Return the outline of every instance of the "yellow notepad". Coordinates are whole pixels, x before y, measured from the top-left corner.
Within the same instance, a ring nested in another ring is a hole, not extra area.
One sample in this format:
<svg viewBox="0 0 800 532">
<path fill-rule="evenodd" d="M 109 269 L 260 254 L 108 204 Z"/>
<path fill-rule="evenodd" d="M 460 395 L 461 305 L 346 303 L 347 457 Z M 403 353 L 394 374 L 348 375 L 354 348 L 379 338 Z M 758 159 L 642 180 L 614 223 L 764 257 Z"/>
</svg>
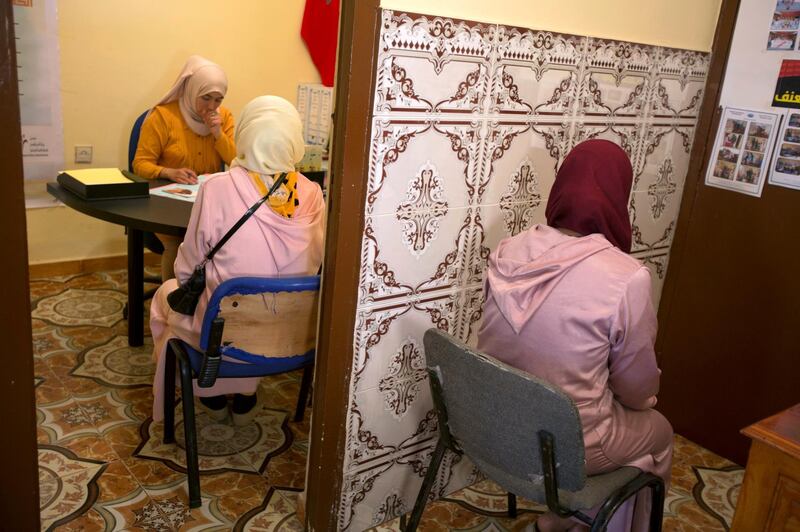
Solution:
<svg viewBox="0 0 800 532">
<path fill-rule="evenodd" d="M 88 169 L 83 169 L 63 170 L 62 173 L 66 173 L 81 183 L 88 185 L 113 184 L 118 183 L 130 183 L 130 179 L 124 176 L 119 168 L 90 168 Z"/>
</svg>

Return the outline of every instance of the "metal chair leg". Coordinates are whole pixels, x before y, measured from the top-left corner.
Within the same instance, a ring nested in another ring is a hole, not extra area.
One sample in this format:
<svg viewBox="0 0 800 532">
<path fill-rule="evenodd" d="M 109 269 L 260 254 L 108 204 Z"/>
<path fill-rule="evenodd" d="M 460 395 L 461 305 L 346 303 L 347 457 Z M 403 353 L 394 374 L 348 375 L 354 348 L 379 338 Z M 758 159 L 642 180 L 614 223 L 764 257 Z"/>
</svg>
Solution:
<svg viewBox="0 0 800 532">
<path fill-rule="evenodd" d="M 663 515 L 663 491 L 664 493 L 663 481 L 661 478 L 649 473 L 642 473 L 620 488 L 610 496 L 604 502 L 591 525 L 591 532 L 598 532 L 605 531 L 609 523 L 616 512 L 626 500 L 634 496 L 641 490 L 650 487 L 654 489 L 654 498 L 660 494 L 661 498 L 659 509 L 657 512 L 654 499 L 650 522 L 651 530 L 661 530 L 660 522 Z M 655 513 L 658 513 L 658 528 L 653 528 L 657 517 Z"/>
<path fill-rule="evenodd" d="M 507 494 L 508 506 L 508 516 L 511 518 L 517 518 L 517 503 L 515 494 L 510 492 Z"/>
<path fill-rule="evenodd" d="M 447 447 L 442 438 L 440 438 L 434 451 L 424 479 L 416 500 L 411 516 L 405 527 L 402 528 L 403 532 L 415 532 L 420 520 L 427 502 L 428 497 L 436 478 L 437 473 Z"/>
<path fill-rule="evenodd" d="M 186 466 L 188 478 L 189 494 L 189 508 L 196 508 L 201 506 L 199 475 L 199 466 L 193 397 L 192 371 L 190 364 L 180 356 L 179 362 L 181 381 L 181 389 L 183 408 L 183 414 L 186 460 Z"/>
<path fill-rule="evenodd" d="M 665 498 L 665 487 L 663 479 L 657 477 L 650 485 L 652 496 L 650 523 L 650 528 L 651 532 L 661 532 L 663 521 L 663 513 Z"/>
<path fill-rule="evenodd" d="M 171 341 L 168 342 L 165 357 L 165 365 L 163 393 L 164 393 L 163 404 L 164 430 L 163 428 L 163 443 L 170 444 L 175 442 L 174 418 L 175 408 L 175 382 L 176 358 Z"/>
<path fill-rule="evenodd" d="M 309 393 L 313 378 L 314 367 L 313 364 L 304 368 L 299 393 L 298 401 L 294 418 L 295 423 L 303 420 Z"/>
</svg>

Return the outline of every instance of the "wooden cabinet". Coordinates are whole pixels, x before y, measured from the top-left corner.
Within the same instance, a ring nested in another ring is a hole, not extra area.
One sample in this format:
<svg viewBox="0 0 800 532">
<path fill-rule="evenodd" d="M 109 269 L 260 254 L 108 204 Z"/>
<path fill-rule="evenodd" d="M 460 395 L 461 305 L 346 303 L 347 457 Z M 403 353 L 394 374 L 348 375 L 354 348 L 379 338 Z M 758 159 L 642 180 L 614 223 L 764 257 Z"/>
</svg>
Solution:
<svg viewBox="0 0 800 532">
<path fill-rule="evenodd" d="M 736 510 L 732 527 L 732 532 L 779 532 L 800 532 L 800 404 L 793 407 L 744 429 L 742 433 L 751 438 L 752 442 L 744 479 Z"/>
</svg>

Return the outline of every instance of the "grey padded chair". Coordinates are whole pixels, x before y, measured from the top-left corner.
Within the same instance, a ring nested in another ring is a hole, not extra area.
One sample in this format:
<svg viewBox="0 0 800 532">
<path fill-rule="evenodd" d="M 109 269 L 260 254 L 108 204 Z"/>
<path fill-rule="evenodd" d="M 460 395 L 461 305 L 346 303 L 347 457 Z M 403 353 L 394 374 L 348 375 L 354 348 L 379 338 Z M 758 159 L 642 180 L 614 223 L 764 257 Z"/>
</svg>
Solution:
<svg viewBox="0 0 800 532">
<path fill-rule="evenodd" d="M 407 532 L 416 530 L 445 450 L 466 455 L 484 474 L 509 492 L 509 513 L 514 515 L 515 494 L 546 505 L 550 510 L 563 517 L 572 516 L 591 526 L 592 532 L 605 530 L 612 516 L 625 500 L 643 488 L 650 487 L 652 492 L 651 530 L 660 532 L 664 505 L 664 484 L 661 478 L 633 467 L 622 467 L 609 473 L 586 476 L 582 428 L 578 412 L 572 400 L 558 388 L 531 375 L 508 366 L 489 356 L 475 351 L 437 329 L 429 329 L 423 336 L 431 389 L 437 414 L 440 436 L 409 521 L 400 525 Z M 580 511 L 602 505 L 594 520 Z"/>
</svg>

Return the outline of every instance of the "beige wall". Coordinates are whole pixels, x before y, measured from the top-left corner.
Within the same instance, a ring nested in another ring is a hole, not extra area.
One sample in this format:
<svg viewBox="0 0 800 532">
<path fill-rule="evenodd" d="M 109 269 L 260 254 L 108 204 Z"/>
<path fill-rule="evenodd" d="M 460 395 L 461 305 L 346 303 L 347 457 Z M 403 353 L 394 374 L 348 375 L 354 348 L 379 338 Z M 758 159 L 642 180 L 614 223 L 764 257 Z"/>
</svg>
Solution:
<svg viewBox="0 0 800 532">
<path fill-rule="evenodd" d="M 635 0 L 506 0 L 499 1 L 469 0 L 381 0 L 381 8 L 437 15 L 537 29 L 703 51 L 710 51 L 721 0 L 671 0 L 667 1 Z"/>
<path fill-rule="evenodd" d="M 65 167 L 74 166 L 74 144 L 88 144 L 94 146 L 93 167 L 127 166 L 127 143 L 131 125 L 137 116 L 167 91 L 188 55 L 197 53 L 217 62 L 225 69 L 229 79 L 229 90 L 224 104 L 237 116 L 244 104 L 255 96 L 270 93 L 295 101 L 297 83 L 320 81 L 299 34 L 305 0 L 229 0 L 223 3 L 209 0 L 59 0 L 58 5 L 59 38 L 61 61 L 61 89 L 64 129 Z M 36 263 L 95 257 L 125 253 L 125 241 L 121 227 L 94 220 L 64 207 L 28 209 L 29 262 Z"/>
</svg>

